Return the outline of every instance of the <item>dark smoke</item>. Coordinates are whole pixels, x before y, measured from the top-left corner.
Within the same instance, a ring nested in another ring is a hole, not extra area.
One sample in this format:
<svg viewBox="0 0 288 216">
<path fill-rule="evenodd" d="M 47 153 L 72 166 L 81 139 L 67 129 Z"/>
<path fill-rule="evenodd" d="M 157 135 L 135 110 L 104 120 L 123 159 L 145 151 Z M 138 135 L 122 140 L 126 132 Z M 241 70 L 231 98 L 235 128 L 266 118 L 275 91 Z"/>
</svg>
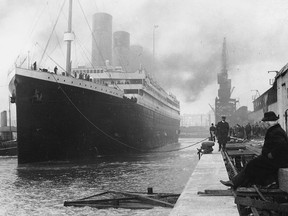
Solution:
<svg viewBox="0 0 288 216">
<path fill-rule="evenodd" d="M 216 81 L 217 73 L 219 72 L 220 62 L 220 52 L 212 55 L 207 58 L 204 62 L 200 62 L 193 60 L 192 55 L 186 54 L 174 54 L 167 56 L 160 60 L 159 65 L 159 70 L 155 73 L 155 77 L 163 83 L 165 89 L 181 89 L 184 95 L 186 102 L 193 102 L 198 99 L 199 94 L 204 90 L 207 86 Z"/>
<path fill-rule="evenodd" d="M 288 31 L 285 27 L 287 20 L 285 13 L 285 3 L 274 4 L 268 1 L 258 2 L 252 2 L 248 0 L 238 1 L 221 0 L 216 2 L 209 0 L 197 1 L 185 0 L 177 1 L 173 0 L 139 1 L 139 5 L 131 2 L 106 0 L 102 3 L 97 3 L 100 11 L 110 13 L 113 17 L 113 30 L 124 30 L 130 33 L 132 43 L 141 44 L 145 52 L 142 58 L 143 65 L 166 90 L 174 89 L 181 90 L 187 102 L 194 102 L 198 100 L 201 92 L 211 85 L 217 83 L 217 75 L 221 70 L 221 58 L 223 37 L 227 39 L 229 77 L 238 71 L 232 69 L 239 65 L 248 65 L 268 61 L 281 62 L 278 68 L 267 68 L 267 70 L 279 69 L 285 64 L 287 59 L 286 53 Z M 42 9 L 45 4 L 49 4 L 49 11 L 55 19 L 59 9 L 51 5 L 61 5 L 62 1 L 57 2 L 33 0 L 23 0 L 20 5 L 19 0 L 10 0 L 4 2 L 2 13 L 0 13 L 0 24 L 10 13 L 25 13 L 25 8 L 32 7 Z M 91 45 L 90 33 L 79 7 L 78 2 L 74 1 L 75 14 L 76 18 L 73 21 L 75 32 L 86 44 L 81 44 L 89 50 Z M 40 33 L 36 35 L 36 41 L 44 48 L 52 28 L 49 18 L 46 23 L 42 21 Z M 157 42 L 156 71 L 152 67 L 152 31 L 155 24 L 159 25 L 157 32 Z M 83 6 L 90 24 L 93 13 L 98 12 L 94 2 L 80 0 Z M 65 18 L 61 17 L 61 26 L 56 29 L 60 42 L 66 27 Z M 54 38 L 48 51 L 51 55 L 55 54 L 54 49 L 59 42 Z M 124 3 L 132 8 L 121 11 Z M 82 51 L 78 49 L 78 58 L 82 55 Z M 42 56 L 40 51 L 34 56 Z M 237 82 L 232 79 L 232 86 Z M 52 56 L 56 59 L 60 59 L 59 56 Z"/>
</svg>

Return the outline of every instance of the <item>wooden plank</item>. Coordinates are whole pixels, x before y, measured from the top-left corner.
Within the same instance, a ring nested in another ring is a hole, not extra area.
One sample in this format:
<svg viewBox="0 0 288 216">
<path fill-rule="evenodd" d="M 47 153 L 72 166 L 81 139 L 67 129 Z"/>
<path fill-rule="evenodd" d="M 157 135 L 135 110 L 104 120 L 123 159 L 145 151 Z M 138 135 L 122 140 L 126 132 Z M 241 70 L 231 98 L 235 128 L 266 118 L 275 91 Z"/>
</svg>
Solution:
<svg viewBox="0 0 288 216">
<path fill-rule="evenodd" d="M 154 204 L 160 206 L 164 207 L 168 207 L 173 208 L 174 206 L 175 205 L 164 201 L 163 201 L 148 197 L 141 195 L 125 192 L 116 192 L 124 195 L 126 195 L 130 196 L 135 197 L 143 201 Z"/>
<path fill-rule="evenodd" d="M 138 203 L 139 204 L 123 204 L 119 205 L 107 204 L 76 204 L 72 205 L 75 207 L 85 207 L 87 206 L 100 209 L 111 208 L 117 208 L 134 209 L 152 209 L 154 206 L 151 205 Z"/>
<path fill-rule="evenodd" d="M 254 189 L 255 189 L 257 193 L 260 197 L 262 200 L 267 201 L 269 201 L 264 197 L 263 193 L 261 193 L 256 185 L 252 185 Z"/>
<path fill-rule="evenodd" d="M 83 200 L 88 199 L 99 196 L 110 193 L 110 191 L 105 191 L 107 192 L 103 192 L 95 195 L 89 196 L 78 200 Z"/>
<path fill-rule="evenodd" d="M 254 153 L 256 154 L 254 155 L 260 155 L 262 151 L 262 148 L 260 147 L 252 146 L 248 144 L 246 144 L 246 148 Z"/>
<path fill-rule="evenodd" d="M 255 207 L 251 207 L 251 210 L 253 214 L 253 216 L 260 216 L 256 208 Z"/>
<path fill-rule="evenodd" d="M 108 199 L 92 200 L 80 200 L 70 201 L 66 201 L 64 202 L 64 206 L 68 206 L 68 205 L 72 206 L 78 204 L 99 204 L 108 203 L 124 201 L 135 201 L 136 199 L 132 197 L 128 197 L 130 198 L 118 198 Z"/>
<path fill-rule="evenodd" d="M 274 202 L 264 201 L 253 199 L 249 197 L 238 197 L 238 195 L 235 199 L 235 204 L 237 204 L 247 206 L 254 207 L 258 209 L 265 210 L 272 210 L 280 212 L 287 212 L 288 214 L 288 205 L 284 204 L 279 204 Z"/>
<path fill-rule="evenodd" d="M 240 187 L 241 188 L 237 188 L 236 193 L 237 196 L 259 196 L 254 188 L 250 188 Z M 264 195 L 276 197 L 274 196 L 287 196 L 287 193 L 282 191 L 283 190 L 277 189 L 262 189 L 264 188 L 258 190 Z"/>
<path fill-rule="evenodd" d="M 226 144 L 226 150 L 233 150 L 246 149 L 246 146 L 244 144 L 240 144 L 236 143 L 237 144 Z"/>
<path fill-rule="evenodd" d="M 288 192 L 288 168 L 280 168 L 278 172 L 278 173 L 279 189 L 286 192 L 287 194 Z"/>
<path fill-rule="evenodd" d="M 89 206 L 94 205 L 94 207 L 97 207 L 97 205 L 102 206 L 108 205 L 112 205 L 115 207 L 120 208 L 120 204 L 123 205 L 123 201 L 125 203 L 140 203 L 144 205 L 150 205 L 166 207 L 175 207 L 173 206 L 175 205 L 165 201 L 158 199 L 162 198 L 166 199 L 173 198 L 173 202 L 175 203 L 177 199 L 179 196 L 179 194 L 157 194 L 141 195 L 138 193 L 124 192 L 112 191 L 109 191 L 87 197 L 78 200 L 72 201 L 66 201 L 64 202 L 64 206 Z M 94 199 L 89 199 L 95 197 L 102 195 L 109 194 L 107 193 L 125 196 L 127 197 L 122 198 L 114 198 Z"/>
<path fill-rule="evenodd" d="M 244 155 L 242 156 L 249 155 L 255 155 L 255 153 L 249 150 L 245 149 L 242 149 L 238 150 L 227 150 L 227 154 L 230 156 L 240 156 Z"/>
<path fill-rule="evenodd" d="M 204 190 L 204 192 L 200 191 L 199 190 L 197 194 L 200 195 L 216 196 L 233 196 L 233 194 L 231 190 Z"/>
</svg>

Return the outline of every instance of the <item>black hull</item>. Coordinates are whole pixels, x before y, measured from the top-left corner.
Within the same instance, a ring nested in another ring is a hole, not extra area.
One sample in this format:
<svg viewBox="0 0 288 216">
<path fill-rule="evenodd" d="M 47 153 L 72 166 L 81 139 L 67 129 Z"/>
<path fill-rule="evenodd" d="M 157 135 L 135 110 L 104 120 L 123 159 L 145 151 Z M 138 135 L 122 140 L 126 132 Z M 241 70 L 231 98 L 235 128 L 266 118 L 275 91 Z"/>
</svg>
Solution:
<svg viewBox="0 0 288 216">
<path fill-rule="evenodd" d="M 149 109 L 136 103 L 135 101 L 83 88 L 24 76 L 15 74 L 17 121 L 18 151 L 18 164 L 35 162 L 59 160 L 83 160 L 92 159 L 100 155 L 105 155 L 146 152 L 169 143 L 174 143 L 178 141 L 178 132 L 181 120 L 162 115 L 154 110 Z"/>
</svg>

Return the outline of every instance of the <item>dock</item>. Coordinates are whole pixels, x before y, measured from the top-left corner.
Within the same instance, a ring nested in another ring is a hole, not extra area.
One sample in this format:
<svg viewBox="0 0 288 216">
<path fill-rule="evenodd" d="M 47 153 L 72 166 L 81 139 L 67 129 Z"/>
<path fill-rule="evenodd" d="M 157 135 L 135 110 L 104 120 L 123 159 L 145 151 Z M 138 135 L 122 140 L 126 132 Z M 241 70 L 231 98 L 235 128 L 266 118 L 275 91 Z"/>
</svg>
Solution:
<svg viewBox="0 0 288 216">
<path fill-rule="evenodd" d="M 235 215 L 239 215 L 236 204 L 234 204 L 234 198 L 231 191 L 226 187 L 219 182 L 221 180 L 228 180 L 228 176 L 226 168 L 224 163 L 223 158 L 221 153 L 214 150 L 212 154 L 203 154 L 190 178 L 189 179 L 184 189 L 169 216 L 189 216 L 191 215 L 195 216 L 199 215 L 204 216 L 217 215 L 221 216 L 226 215 L 232 216 Z M 206 190 L 217 192 L 218 190 L 219 194 L 217 195 L 216 193 L 212 194 L 205 194 Z"/>
</svg>

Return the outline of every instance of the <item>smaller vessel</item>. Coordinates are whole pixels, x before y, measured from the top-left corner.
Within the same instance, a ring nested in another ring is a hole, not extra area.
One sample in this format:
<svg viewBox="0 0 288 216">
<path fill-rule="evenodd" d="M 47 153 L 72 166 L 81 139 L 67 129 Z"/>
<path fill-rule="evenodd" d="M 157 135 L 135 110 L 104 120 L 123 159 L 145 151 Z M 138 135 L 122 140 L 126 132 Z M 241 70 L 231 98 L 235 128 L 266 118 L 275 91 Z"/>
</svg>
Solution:
<svg viewBox="0 0 288 216">
<path fill-rule="evenodd" d="M 65 201 L 64 206 L 84 207 L 85 206 L 102 209 L 105 208 L 114 208 L 137 209 L 151 209 L 157 206 L 164 207 L 173 208 L 180 194 L 164 193 L 153 193 L 153 188 L 148 188 L 147 193 L 130 192 L 112 191 L 108 191 L 93 195 L 88 197 L 73 201 Z"/>
<path fill-rule="evenodd" d="M 16 127 L 15 126 L 11 126 L 11 117 L 9 117 L 9 127 L 7 124 L 7 111 L 3 111 L 2 113 L 1 111 L 1 118 L 0 137 L 0 156 L 16 156 L 18 151 L 17 150 L 17 141 L 18 140 L 14 139 L 13 133 L 17 132 L 16 131 Z M 9 108 L 9 112 L 10 114 L 10 110 Z"/>
<path fill-rule="evenodd" d="M 17 148 L 17 140 L 8 140 L 10 141 L 5 141 L 0 143 L 0 156 L 17 156 L 18 151 Z"/>
</svg>

